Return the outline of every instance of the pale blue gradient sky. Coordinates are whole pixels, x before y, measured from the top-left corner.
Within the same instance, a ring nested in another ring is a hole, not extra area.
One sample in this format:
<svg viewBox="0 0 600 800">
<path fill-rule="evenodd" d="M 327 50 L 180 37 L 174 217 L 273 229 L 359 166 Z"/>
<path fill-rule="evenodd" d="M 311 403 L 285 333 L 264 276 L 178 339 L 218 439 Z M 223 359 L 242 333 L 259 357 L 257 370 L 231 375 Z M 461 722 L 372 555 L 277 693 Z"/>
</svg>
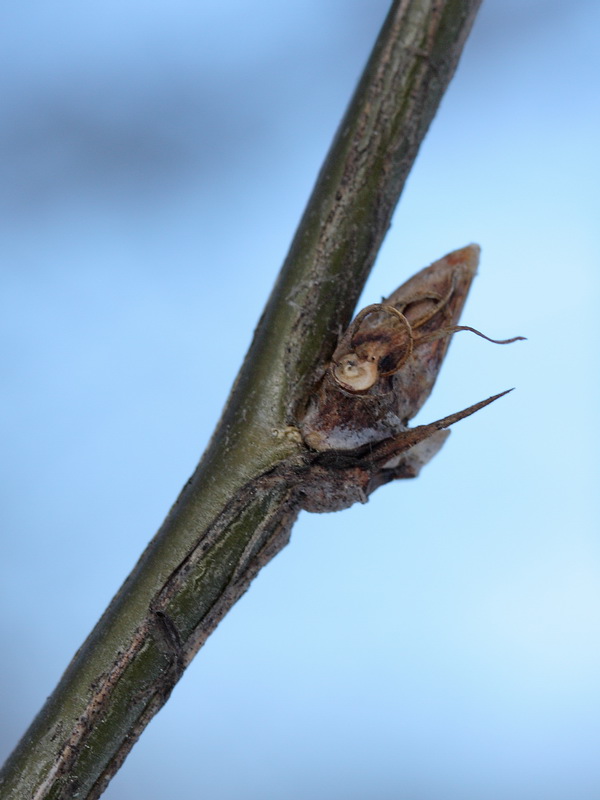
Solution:
<svg viewBox="0 0 600 800">
<path fill-rule="evenodd" d="M 206 645 L 105 794 L 108 800 L 163 800 L 167 798 L 377 800 L 596 800 L 600 795 L 600 560 L 598 500 L 598 142 L 600 138 L 597 35 L 600 7 L 592 0 L 486 0 L 458 72 L 432 126 L 364 295 L 364 303 L 377 301 L 417 269 L 457 247 L 476 240 L 483 248 L 481 269 L 462 320 L 496 337 L 526 334 L 528 342 L 501 349 L 464 333 L 456 338 L 434 395 L 418 419 L 431 420 L 514 385 L 518 391 L 456 427 L 444 449 L 418 480 L 384 487 L 366 505 L 333 515 L 301 515 L 290 545 L 263 573 Z M 9 751 L 162 520 L 210 436 L 333 133 L 388 7 L 384 0 L 296 0 L 246 3 L 29 1 L 6 4 L 0 13 L 2 314 L 2 619 L 0 759 Z"/>
</svg>

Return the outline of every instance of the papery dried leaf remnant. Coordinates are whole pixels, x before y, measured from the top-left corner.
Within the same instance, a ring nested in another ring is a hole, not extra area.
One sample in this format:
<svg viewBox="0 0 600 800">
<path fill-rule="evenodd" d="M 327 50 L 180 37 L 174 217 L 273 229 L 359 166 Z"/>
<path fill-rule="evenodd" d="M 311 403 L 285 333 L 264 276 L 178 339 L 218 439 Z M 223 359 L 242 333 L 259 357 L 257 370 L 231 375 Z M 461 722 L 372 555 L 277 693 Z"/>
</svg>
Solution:
<svg viewBox="0 0 600 800">
<path fill-rule="evenodd" d="M 323 455 L 315 460 L 303 506 L 309 510 L 322 511 L 338 509 L 367 498 L 374 488 L 395 478 L 412 477 L 438 452 L 449 434 L 444 428 L 495 398 L 427 426 L 410 429 L 407 424 L 419 411 L 432 390 L 448 348 L 451 335 L 458 330 L 476 330 L 456 325 L 478 266 L 480 247 L 470 245 L 451 253 L 419 272 L 381 303 L 368 306 L 359 313 L 339 341 L 328 369 L 301 420 L 300 429 L 307 447 Z M 507 343 L 523 337 L 498 342 Z"/>
</svg>

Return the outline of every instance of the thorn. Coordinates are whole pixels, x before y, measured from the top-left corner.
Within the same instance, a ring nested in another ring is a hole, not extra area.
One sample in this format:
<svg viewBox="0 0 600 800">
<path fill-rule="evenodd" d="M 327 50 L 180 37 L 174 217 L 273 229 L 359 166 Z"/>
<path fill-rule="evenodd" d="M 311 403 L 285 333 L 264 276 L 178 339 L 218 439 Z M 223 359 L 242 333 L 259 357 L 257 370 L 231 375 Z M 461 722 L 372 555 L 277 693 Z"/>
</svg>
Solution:
<svg viewBox="0 0 600 800">
<path fill-rule="evenodd" d="M 473 414 L 514 390 L 511 388 L 445 417 L 439 420 L 407 430 L 393 437 L 371 447 L 368 460 L 374 464 L 386 462 L 390 457 L 404 452 L 428 438 L 435 432 L 449 427 L 459 421 Z M 354 455 L 358 455 L 357 450 Z"/>
<path fill-rule="evenodd" d="M 513 391 L 513 387 L 468 407 L 462 411 L 456 412 L 430 424 L 423 426 L 418 426 L 412 430 L 416 431 L 420 428 L 438 430 L 446 428 L 478 411 L 502 397 Z"/>
</svg>

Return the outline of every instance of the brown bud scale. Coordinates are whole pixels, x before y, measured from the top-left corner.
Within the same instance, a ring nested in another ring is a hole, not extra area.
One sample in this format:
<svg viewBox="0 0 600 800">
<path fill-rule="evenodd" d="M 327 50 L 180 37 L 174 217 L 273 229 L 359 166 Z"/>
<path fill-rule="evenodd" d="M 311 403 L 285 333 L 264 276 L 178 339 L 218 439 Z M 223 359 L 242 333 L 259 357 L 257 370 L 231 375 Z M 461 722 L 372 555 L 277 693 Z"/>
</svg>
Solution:
<svg viewBox="0 0 600 800">
<path fill-rule="evenodd" d="M 358 501 L 364 502 L 375 488 L 396 478 L 415 477 L 423 466 L 439 451 L 449 433 L 445 428 L 492 401 L 495 397 L 431 424 L 411 429 L 408 424 L 421 408 L 432 391 L 448 348 L 451 334 L 458 330 L 474 330 L 457 324 L 478 265 L 480 248 L 476 245 L 470 245 L 451 253 L 419 272 L 379 304 L 368 306 L 359 313 L 339 340 L 328 369 L 300 419 L 299 426 L 304 442 L 314 454 L 311 467 L 303 481 L 300 493 L 303 507 L 312 511 L 338 510 Z"/>
</svg>

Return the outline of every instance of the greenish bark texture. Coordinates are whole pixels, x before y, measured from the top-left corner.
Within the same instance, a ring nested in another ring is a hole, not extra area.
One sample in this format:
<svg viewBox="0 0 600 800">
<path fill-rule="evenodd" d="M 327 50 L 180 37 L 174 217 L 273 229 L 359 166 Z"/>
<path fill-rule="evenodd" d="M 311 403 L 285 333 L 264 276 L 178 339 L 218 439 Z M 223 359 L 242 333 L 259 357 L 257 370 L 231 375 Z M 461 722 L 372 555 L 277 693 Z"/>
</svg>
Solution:
<svg viewBox="0 0 600 800">
<path fill-rule="evenodd" d="M 0 773 L 0 796 L 3 800 L 91 798 L 99 797 L 150 719 L 163 704 L 186 666 L 223 616 L 247 588 L 254 576 L 286 543 L 299 506 L 294 482 L 304 469 L 306 446 L 289 432 L 322 374 L 335 346 L 336 333 L 347 325 L 420 145 L 456 66 L 481 0 L 395 0 L 332 145 L 219 424 L 203 458 L 160 529 L 80 650 Z"/>
</svg>

